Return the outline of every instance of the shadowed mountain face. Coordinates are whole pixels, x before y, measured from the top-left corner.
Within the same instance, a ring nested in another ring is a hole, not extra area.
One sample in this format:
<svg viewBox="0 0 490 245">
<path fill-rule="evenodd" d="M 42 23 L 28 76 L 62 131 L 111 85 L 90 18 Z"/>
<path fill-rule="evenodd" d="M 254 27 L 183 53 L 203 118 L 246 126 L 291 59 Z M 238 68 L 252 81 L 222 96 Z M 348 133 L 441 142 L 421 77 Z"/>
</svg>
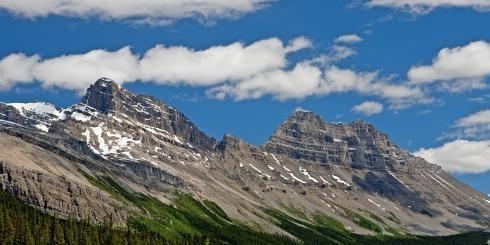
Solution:
<svg viewBox="0 0 490 245">
<path fill-rule="evenodd" d="M 348 229 L 358 233 L 392 232 L 434 234 L 452 234 L 462 230 L 485 229 L 490 221 L 490 200 L 480 193 L 454 179 L 440 168 L 399 148 L 387 135 L 378 131 L 368 122 L 356 121 L 349 124 L 327 122 L 313 112 L 297 111 L 282 123 L 264 146 L 255 146 L 227 134 L 219 142 L 202 132 L 180 112 L 152 97 L 133 94 L 109 79 L 99 79 L 87 91 L 80 103 L 64 110 L 45 103 L 11 104 L 0 104 L 0 186 L 41 210 L 65 217 L 89 217 L 94 220 L 101 220 L 109 214 L 122 224 L 131 216 L 153 217 L 133 203 L 114 195 L 114 189 L 106 187 L 112 183 L 124 189 L 124 193 L 142 194 L 154 197 L 165 203 L 171 203 L 176 190 L 192 194 L 199 199 L 209 199 L 219 204 L 230 217 L 273 232 L 286 232 L 268 217 L 267 210 L 280 210 L 303 220 L 314 219 L 319 214 L 330 216 L 338 220 Z"/>
</svg>

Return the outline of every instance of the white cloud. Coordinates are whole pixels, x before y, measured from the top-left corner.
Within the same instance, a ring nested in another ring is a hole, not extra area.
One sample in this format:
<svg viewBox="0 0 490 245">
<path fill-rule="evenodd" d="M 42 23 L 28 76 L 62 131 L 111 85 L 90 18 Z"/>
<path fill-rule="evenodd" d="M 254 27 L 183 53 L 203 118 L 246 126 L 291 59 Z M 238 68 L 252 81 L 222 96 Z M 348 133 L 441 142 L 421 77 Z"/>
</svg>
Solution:
<svg viewBox="0 0 490 245">
<path fill-rule="evenodd" d="M 269 95 L 279 100 L 296 99 L 301 99 L 313 95 L 318 91 L 321 81 L 322 72 L 319 68 L 306 63 L 299 63 L 291 70 L 285 70 L 277 69 L 269 72 L 263 73 L 241 81 L 235 84 L 227 84 L 207 90 L 208 95 L 219 99 L 230 98 L 237 100 L 254 99 Z"/>
<path fill-rule="evenodd" d="M 229 82 L 235 82 L 250 78 L 256 75 L 283 68 L 287 65 L 287 54 L 311 47 L 311 42 L 303 37 L 298 37 L 285 46 L 281 40 L 275 38 L 271 38 L 258 41 L 247 46 L 238 42 L 227 45 L 215 46 L 202 50 L 195 50 L 181 46 L 166 47 L 162 45 L 158 45 L 148 51 L 142 56 L 133 53 L 128 46 L 116 51 L 93 50 L 83 54 L 64 55 L 46 59 L 41 59 L 36 55 L 29 57 L 23 54 L 12 54 L 0 60 L 0 88 L 8 89 L 18 83 L 39 81 L 45 87 L 57 87 L 82 92 L 99 77 L 110 77 L 121 84 L 138 80 L 149 81 L 160 84 L 180 84 L 196 86 L 207 86 Z"/>
<path fill-rule="evenodd" d="M 417 87 L 408 86 L 404 84 L 391 83 L 390 79 L 380 78 L 378 72 L 356 72 L 350 69 L 341 69 L 335 66 L 331 66 L 324 72 L 324 84 L 322 84 L 319 94 L 324 94 L 348 92 L 356 92 L 365 95 L 377 96 L 387 100 L 390 104 L 390 109 L 395 110 L 399 110 L 404 109 L 416 104 L 425 104 L 433 102 L 432 98 L 428 97 L 424 91 Z"/>
<path fill-rule="evenodd" d="M 12 54 L 0 60 L 0 90 L 9 89 L 19 83 L 23 83 L 24 82 L 28 83 L 33 80 L 32 73 L 32 69 L 39 59 L 36 55 L 29 57 L 23 54 Z"/>
<path fill-rule="evenodd" d="M 113 52 L 102 50 L 93 50 L 84 54 L 71 55 L 67 55 L 39 61 L 32 69 L 32 76 L 37 80 L 42 81 L 43 87 L 58 87 L 70 90 L 74 90 L 82 92 L 92 83 L 101 77 L 110 77 L 120 83 L 124 83 L 136 80 L 139 76 L 138 58 L 132 53 L 129 47 L 125 47 L 121 49 Z"/>
<path fill-rule="evenodd" d="M 452 139 L 461 138 L 468 139 L 485 140 L 490 139 L 490 109 L 486 109 L 472 114 L 462 118 L 458 119 L 452 127 L 454 130 L 448 133 L 444 133 L 439 139 Z"/>
<path fill-rule="evenodd" d="M 363 39 L 359 36 L 356 34 L 350 34 L 346 35 L 343 35 L 336 38 L 335 41 L 337 43 L 349 44 L 361 42 Z"/>
<path fill-rule="evenodd" d="M 288 45 L 285 50 L 286 53 L 295 52 L 304 49 L 313 47 L 313 44 L 311 40 L 303 36 L 300 36 L 290 41 Z"/>
<path fill-rule="evenodd" d="M 455 126 L 460 127 L 468 127 L 479 126 L 483 125 L 490 124 L 490 109 L 486 109 L 488 110 L 483 110 L 457 120 Z"/>
<path fill-rule="evenodd" d="M 448 171 L 458 173 L 482 173 L 490 170 L 490 141 L 478 141 L 457 140 L 447 143 L 442 146 L 434 148 L 421 149 L 414 153 L 414 155 L 422 157 L 429 162 L 437 164 L 441 166 Z"/>
<path fill-rule="evenodd" d="M 472 8 L 485 11 L 490 9 L 490 2 L 486 0 L 369 0 L 367 3 L 368 6 L 380 6 L 393 8 L 417 14 L 423 14 L 427 13 L 436 8 L 447 7 L 459 7 Z"/>
<path fill-rule="evenodd" d="M 315 58 L 310 61 L 312 63 L 318 64 L 323 66 L 326 65 L 334 63 L 338 61 L 346 59 L 357 54 L 355 50 L 349 47 L 337 45 L 332 45 L 334 46 L 330 47 L 329 52 L 326 54 L 321 55 Z"/>
<path fill-rule="evenodd" d="M 115 1 L 101 0 L 37 0 L 33 1 L 29 0 L 0 0 L 0 9 L 4 9 L 12 13 L 29 18 L 34 18 L 54 15 L 85 18 L 88 17 L 96 17 L 106 20 L 122 20 L 159 25 L 166 25 L 176 20 L 192 18 L 202 21 L 210 22 L 221 19 L 229 19 L 236 18 L 244 14 L 254 12 L 276 0 L 137 0 L 119 0 Z"/>
<path fill-rule="evenodd" d="M 430 84 L 437 83 L 441 89 L 451 92 L 461 92 L 474 89 L 479 89 L 488 88 L 485 80 L 490 74 L 490 43 L 483 41 L 476 41 L 464 46 L 442 49 L 433 60 L 431 65 L 412 66 L 407 75 L 411 84 Z"/>
<path fill-rule="evenodd" d="M 231 98 L 238 100 L 253 99 L 269 95 L 279 100 L 296 99 L 302 99 L 309 96 L 325 96 L 334 93 L 356 92 L 362 95 L 368 95 L 377 96 L 387 100 L 390 104 L 390 109 L 399 110 L 415 104 L 430 102 L 430 98 L 427 97 L 423 91 L 417 88 L 391 83 L 378 77 L 378 72 L 358 72 L 348 69 L 343 69 L 330 65 L 324 68 L 315 66 L 310 62 L 300 62 L 293 69 L 289 70 L 277 69 L 270 72 L 260 74 L 248 79 L 243 80 L 233 84 L 225 84 L 211 89 L 207 91 L 210 96 L 220 99 Z"/>
<path fill-rule="evenodd" d="M 369 116 L 381 113 L 383 110 L 383 104 L 373 101 L 367 101 L 353 107 L 352 110 L 353 112 L 366 115 L 367 116 Z"/>
<path fill-rule="evenodd" d="M 415 66 L 410 69 L 408 73 L 408 76 L 411 82 L 419 84 L 424 83 L 429 83 L 440 80 L 447 81 L 461 79 L 480 79 L 490 75 L 490 44 L 483 41 L 476 41 L 464 46 L 452 48 L 443 48 L 434 59 L 431 65 L 419 66 Z"/>
<path fill-rule="evenodd" d="M 159 45 L 147 51 L 141 61 L 141 79 L 147 81 L 151 81 L 162 84 L 169 84 L 184 83 L 192 85 L 211 85 L 221 83 L 225 81 L 235 81 L 245 79 L 255 75 L 275 69 L 282 68 L 287 65 L 286 54 L 311 47 L 311 42 L 307 39 L 303 37 L 299 37 L 290 42 L 290 45 L 284 46 L 283 42 L 276 38 L 272 38 L 259 41 L 247 46 L 241 43 L 235 43 L 225 46 L 217 46 L 202 50 L 197 51 L 182 46 L 176 47 L 166 47 Z"/>
<path fill-rule="evenodd" d="M 109 77 L 122 84 L 136 81 L 149 82 L 166 85 L 206 86 L 208 96 L 220 99 L 229 98 L 236 100 L 255 99 L 266 95 L 278 100 L 301 99 L 311 96 L 324 96 L 334 93 L 354 92 L 363 95 L 376 96 L 387 101 L 391 110 L 400 110 L 416 104 L 431 102 L 430 98 L 418 87 L 395 83 L 389 78 L 381 78 L 377 72 L 360 72 L 335 66 L 335 62 L 354 55 L 355 51 L 350 48 L 342 46 L 332 46 L 329 53 L 310 60 L 304 60 L 293 63 L 287 58 L 291 53 L 312 47 L 312 42 L 304 37 L 297 37 L 286 44 L 278 38 L 271 38 L 257 41 L 247 45 L 239 42 L 211 47 L 201 50 L 196 50 L 182 46 L 171 46 L 157 45 L 141 55 L 133 53 L 128 46 L 115 51 L 97 49 L 86 53 L 65 55 L 43 59 L 36 55 L 13 54 L 0 60 L 0 78 L 0 88 L 8 89 L 19 83 L 39 82 L 43 87 L 55 87 L 72 90 L 82 93 L 92 83 L 100 77 Z"/>
</svg>

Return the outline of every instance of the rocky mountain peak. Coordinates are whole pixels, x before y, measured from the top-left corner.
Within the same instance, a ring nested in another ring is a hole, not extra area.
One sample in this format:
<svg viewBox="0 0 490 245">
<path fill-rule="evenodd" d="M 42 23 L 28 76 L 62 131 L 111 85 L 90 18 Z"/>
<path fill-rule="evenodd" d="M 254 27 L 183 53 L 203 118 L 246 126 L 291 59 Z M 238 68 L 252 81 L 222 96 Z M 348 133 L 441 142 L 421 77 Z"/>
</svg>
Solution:
<svg viewBox="0 0 490 245">
<path fill-rule="evenodd" d="M 298 110 L 279 126 L 275 132 L 265 144 L 265 148 L 270 152 L 309 162 L 314 162 L 320 164 L 328 164 L 345 165 L 346 167 L 365 168 L 380 170 L 396 170 L 401 169 L 413 171 L 420 167 L 431 167 L 425 161 L 418 159 L 397 147 L 389 138 L 387 135 L 377 130 L 372 124 L 359 120 L 357 120 L 349 124 L 341 123 L 328 123 L 318 115 L 314 113 L 302 110 Z"/>
<path fill-rule="evenodd" d="M 225 134 L 222 140 L 217 144 L 216 148 L 222 152 L 226 151 L 227 150 L 239 150 L 243 148 L 248 148 L 251 146 L 243 140 L 235 136 L 229 134 Z"/>
<path fill-rule="evenodd" d="M 320 116 L 318 114 L 302 109 L 296 109 L 294 113 L 288 117 L 284 123 L 283 122 L 283 126 L 292 126 L 296 124 L 300 124 L 311 127 L 319 128 L 323 128 L 327 122 Z"/>
<path fill-rule="evenodd" d="M 88 88 L 86 94 L 82 99 L 80 103 L 89 106 L 101 112 L 106 114 L 117 109 L 117 100 L 126 97 L 130 93 L 124 89 L 120 87 L 117 83 L 110 79 L 106 78 L 100 78 L 93 84 Z"/>
<path fill-rule="evenodd" d="M 102 130 L 112 130 L 114 135 L 117 133 L 122 135 L 132 130 L 139 133 L 144 132 L 136 141 L 141 140 L 147 143 L 143 147 L 153 148 L 155 144 L 163 140 L 169 143 L 190 148 L 196 147 L 201 149 L 212 150 L 215 144 L 215 140 L 202 132 L 182 113 L 170 106 L 153 97 L 145 95 L 135 95 L 108 78 L 101 78 L 89 87 L 85 95 L 79 104 L 74 106 L 70 109 L 71 116 L 79 125 L 75 125 L 83 134 L 87 125 L 103 125 Z M 76 131 L 72 129 L 70 131 Z"/>
</svg>

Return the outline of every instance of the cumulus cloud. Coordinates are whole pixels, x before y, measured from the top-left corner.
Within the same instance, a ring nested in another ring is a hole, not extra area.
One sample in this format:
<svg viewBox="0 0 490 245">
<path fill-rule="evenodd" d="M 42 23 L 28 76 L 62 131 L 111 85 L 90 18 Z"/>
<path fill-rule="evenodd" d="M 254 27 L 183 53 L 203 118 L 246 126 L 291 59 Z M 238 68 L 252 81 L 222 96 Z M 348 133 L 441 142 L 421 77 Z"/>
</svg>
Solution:
<svg viewBox="0 0 490 245">
<path fill-rule="evenodd" d="M 344 35 L 340 36 L 335 39 L 335 43 L 338 43 L 349 44 L 361 42 L 363 39 L 359 36 L 356 34 L 347 34 L 349 35 Z"/>
<path fill-rule="evenodd" d="M 132 52 L 129 46 L 113 51 L 97 49 L 86 53 L 65 55 L 43 59 L 37 55 L 13 54 L 0 60 L 0 89 L 8 89 L 20 83 L 38 82 L 44 87 L 55 87 L 82 92 L 99 77 L 109 77 L 122 84 L 136 81 L 149 82 L 165 85 L 205 86 L 208 97 L 220 99 L 230 98 L 236 100 L 256 99 L 267 95 L 277 100 L 302 99 L 311 96 L 324 96 L 334 93 L 354 92 L 363 95 L 376 96 L 387 101 L 391 110 L 403 109 L 415 104 L 428 103 L 432 99 L 418 87 L 394 82 L 389 78 L 383 78 L 376 72 L 362 72 L 337 67 L 335 63 L 356 54 L 351 48 L 336 45 L 330 48 L 330 52 L 311 59 L 303 60 L 293 63 L 288 58 L 289 54 L 313 47 L 311 40 L 304 37 L 298 37 L 286 43 L 277 38 L 263 39 L 247 45 L 239 42 L 196 50 L 182 46 L 171 46 L 157 45 L 140 55 Z"/>
<path fill-rule="evenodd" d="M 236 100 L 254 99 L 269 95 L 278 100 L 297 99 L 301 99 L 316 94 L 321 84 L 321 80 L 322 72 L 319 68 L 306 63 L 299 63 L 291 70 L 284 70 L 278 69 L 256 75 L 248 79 L 243 80 L 238 83 L 232 84 L 227 84 L 207 90 L 207 94 L 218 99 L 232 98 Z"/>
<path fill-rule="evenodd" d="M 285 50 L 287 53 L 294 52 L 304 49 L 313 47 L 313 44 L 311 40 L 303 36 L 300 36 L 290 41 L 288 45 Z"/>
<path fill-rule="evenodd" d="M 456 141 L 449 142 L 439 147 L 425 149 L 425 147 L 415 152 L 414 155 L 422 157 L 428 161 L 439 165 L 448 171 L 458 173 L 482 173 L 490 170 L 490 140 L 480 141 L 455 140 Z"/>
<path fill-rule="evenodd" d="M 456 122 L 456 126 L 459 127 L 470 127 L 479 126 L 483 125 L 490 124 L 490 109 L 486 109 L 488 110 L 483 110 L 470 115 L 459 119 Z"/>
<path fill-rule="evenodd" d="M 253 75 L 279 68 L 283 68 L 287 64 L 286 55 L 292 52 L 311 47 L 311 42 L 307 39 L 303 37 L 299 37 L 291 41 L 289 45 L 285 46 L 282 41 L 276 38 L 272 38 L 258 41 L 248 46 L 241 43 L 235 43 L 224 46 L 217 46 L 202 50 L 197 51 L 182 46 L 176 47 L 167 47 L 159 45 L 147 51 L 141 61 L 141 76 L 142 80 L 151 81 L 162 84 L 167 84 L 184 83 L 192 85 L 211 85 L 228 81 L 235 81 L 248 78 Z"/>
<path fill-rule="evenodd" d="M 26 0 L 0 0 L 0 8 L 21 16 L 28 18 L 34 18 L 52 15 L 86 18 L 87 17 L 96 17 L 106 20 L 125 20 L 134 22 L 147 23 L 155 25 L 165 25 L 171 23 L 176 20 L 192 18 L 207 22 L 223 19 L 229 19 L 236 18 L 244 14 L 254 12 L 275 0 L 164 0 L 120 0 L 116 1 L 98 0 L 83 1 L 75 0 L 38 0 L 34 1 Z"/>
<path fill-rule="evenodd" d="M 387 100 L 390 104 L 390 109 L 398 110 L 403 109 L 414 104 L 428 103 L 432 100 L 419 88 L 399 84 L 391 83 L 380 77 L 377 72 L 359 72 L 349 69 L 343 69 L 333 65 L 322 67 L 315 66 L 310 62 L 305 61 L 297 64 L 294 68 L 290 70 L 278 69 L 257 75 L 234 84 L 227 84 L 213 88 L 208 91 L 208 95 L 219 99 L 232 98 L 236 100 L 252 99 L 264 96 L 269 95 L 279 100 L 296 99 L 302 99 L 309 96 L 323 96 L 335 93 L 355 92 L 364 95 L 368 95 L 377 96 Z"/>
<path fill-rule="evenodd" d="M 36 55 L 29 57 L 23 54 L 12 54 L 0 60 L 0 89 L 2 90 L 9 89 L 19 83 L 28 83 L 33 80 L 32 71 L 33 67 L 38 63 L 39 59 L 40 58 Z"/>
<path fill-rule="evenodd" d="M 479 10 L 486 11 L 490 9 L 490 2 L 486 0 L 369 0 L 366 4 L 372 7 L 380 6 L 384 7 L 388 7 L 417 14 L 423 14 L 427 13 L 436 8 L 449 7 L 458 7 L 471 8 Z"/>
<path fill-rule="evenodd" d="M 352 110 L 353 112 L 366 115 L 367 116 L 369 116 L 381 113 L 383 110 L 383 104 L 373 101 L 367 101 L 353 107 Z"/>
<path fill-rule="evenodd" d="M 490 75 L 490 44 L 483 41 L 476 41 L 464 46 L 452 48 L 443 48 L 434 59 L 431 65 L 419 66 L 415 66 L 410 69 L 408 73 L 409 80 L 415 83 L 428 83 L 440 80 L 471 79 L 481 78 Z"/>
<path fill-rule="evenodd" d="M 442 49 L 434 59 L 430 65 L 413 66 L 409 71 L 407 75 L 412 84 L 429 84 L 439 82 L 442 88 L 451 92 L 459 92 L 474 89 L 480 89 L 488 87 L 484 80 L 490 75 L 490 43 L 483 41 L 476 41 L 464 46 Z"/>
<path fill-rule="evenodd" d="M 485 140 L 490 139 L 490 109 L 485 109 L 472 114 L 465 117 L 460 118 L 456 121 L 452 127 L 452 131 L 445 133 L 439 138 L 440 140 L 449 139 L 461 139 L 459 138 L 478 140 Z"/>
<path fill-rule="evenodd" d="M 83 54 L 64 55 L 46 59 L 41 59 L 38 55 L 28 56 L 24 54 L 12 54 L 0 60 L 0 88 L 7 89 L 18 83 L 39 81 L 45 87 L 58 87 L 82 92 L 99 77 L 110 77 L 121 84 L 138 80 L 149 81 L 160 84 L 181 84 L 199 86 L 207 86 L 225 82 L 242 80 L 261 73 L 276 69 L 281 69 L 287 65 L 286 55 L 310 47 L 306 38 L 300 37 L 291 41 L 289 45 L 284 45 L 282 41 L 276 38 L 271 38 L 258 41 L 247 46 L 238 42 L 227 45 L 211 47 L 203 50 L 195 50 L 180 46 L 166 47 L 162 45 L 158 45 L 150 49 L 142 56 L 133 53 L 128 46 L 115 51 L 99 50 L 93 50 Z"/>
<path fill-rule="evenodd" d="M 132 53 L 129 47 L 125 47 L 121 49 L 113 52 L 102 50 L 93 50 L 84 54 L 70 55 L 66 55 L 49 59 L 41 60 L 32 67 L 32 77 L 37 80 L 42 81 L 43 87 L 58 87 L 70 90 L 74 90 L 82 92 L 94 81 L 101 77 L 109 77 L 121 83 L 133 81 L 139 78 L 138 58 Z"/>
</svg>

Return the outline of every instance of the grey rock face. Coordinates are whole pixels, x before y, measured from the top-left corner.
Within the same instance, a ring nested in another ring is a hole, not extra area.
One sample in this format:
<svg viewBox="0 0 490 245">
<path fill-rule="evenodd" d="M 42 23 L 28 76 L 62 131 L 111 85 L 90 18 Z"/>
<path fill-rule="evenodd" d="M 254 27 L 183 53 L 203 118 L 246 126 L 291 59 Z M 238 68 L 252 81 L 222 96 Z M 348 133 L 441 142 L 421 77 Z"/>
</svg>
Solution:
<svg viewBox="0 0 490 245">
<path fill-rule="evenodd" d="M 356 168 L 365 168 L 375 170 L 407 171 L 415 171 L 425 169 L 437 169 L 437 166 L 430 164 L 419 158 L 413 156 L 398 147 L 389 139 L 387 135 L 378 131 L 369 123 L 358 120 L 350 124 L 338 123 L 328 123 L 319 116 L 311 112 L 303 111 L 297 111 L 282 124 L 278 128 L 274 134 L 265 144 L 265 148 L 269 151 L 279 154 L 286 155 L 292 158 L 305 160 L 322 164 L 331 164 L 348 166 Z"/>
<path fill-rule="evenodd" d="M 29 171 L 21 167 L 16 167 L 6 162 L 0 162 L 0 188 L 13 194 L 21 199 L 28 204 L 38 208 L 53 215 L 65 218 L 74 218 L 83 219 L 89 217 L 98 222 L 104 221 L 104 218 L 111 216 L 118 223 L 124 221 L 127 217 L 126 210 L 114 208 L 115 202 L 105 193 L 89 185 L 82 184 L 52 175 L 33 171 Z M 96 203 L 92 200 L 98 200 Z"/>
<path fill-rule="evenodd" d="M 0 102 L 0 120 L 4 120 L 28 127 L 31 127 L 39 129 L 47 132 L 52 122 L 58 120 L 63 117 L 63 110 L 53 105 L 43 102 L 22 103 L 18 103 L 6 104 Z"/>
<path fill-rule="evenodd" d="M 140 95 L 134 95 L 111 80 L 106 78 L 101 78 L 88 88 L 86 95 L 81 99 L 81 105 L 85 105 L 96 110 L 96 111 L 106 115 L 122 115 L 122 117 L 134 119 L 138 122 L 148 126 L 164 130 L 179 137 L 192 145 L 202 149 L 211 150 L 215 144 L 215 140 L 202 132 L 180 112 L 150 96 Z"/>
</svg>

